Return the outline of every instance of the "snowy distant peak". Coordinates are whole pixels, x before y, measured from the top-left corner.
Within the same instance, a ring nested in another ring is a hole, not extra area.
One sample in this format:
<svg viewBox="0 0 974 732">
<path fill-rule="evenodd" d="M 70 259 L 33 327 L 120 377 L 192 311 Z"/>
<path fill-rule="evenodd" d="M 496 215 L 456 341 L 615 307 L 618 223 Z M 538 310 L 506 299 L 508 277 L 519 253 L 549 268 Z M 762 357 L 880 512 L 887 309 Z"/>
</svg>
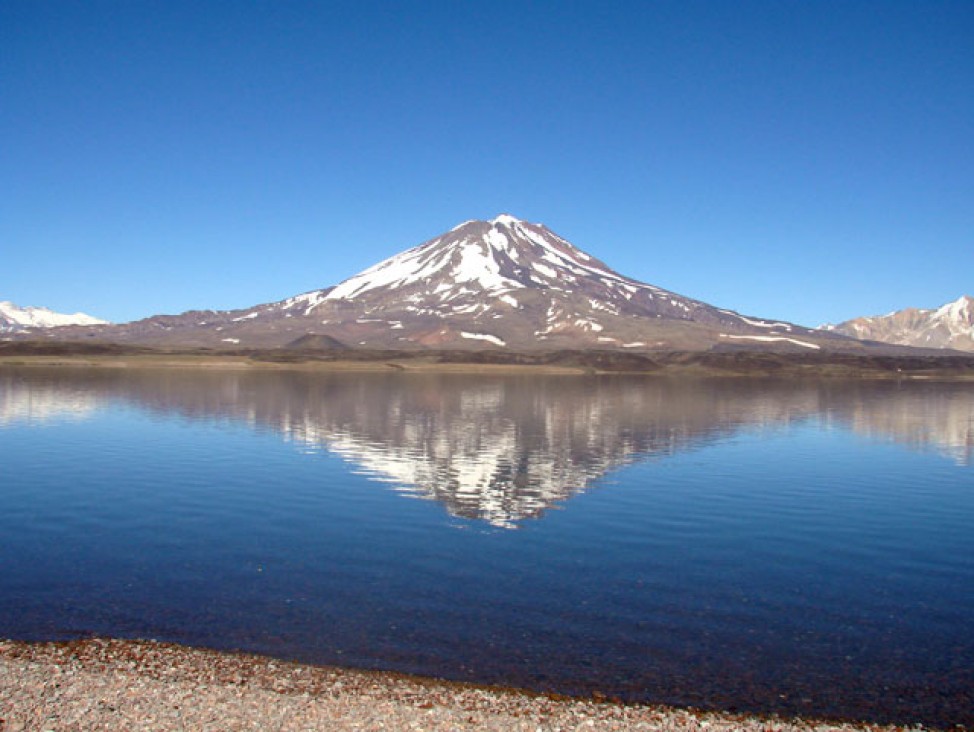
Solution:
<svg viewBox="0 0 974 732">
<path fill-rule="evenodd" d="M 828 330 L 866 340 L 872 340 L 897 344 L 933 348 L 949 348 L 974 352 L 974 298 L 965 295 L 936 309 L 923 309 L 909 308 L 893 312 L 886 315 L 856 318 L 833 326 L 825 326 Z"/>
<path fill-rule="evenodd" d="M 9 301 L 1 301 L 0 306 L 0 331 L 20 330 L 30 328 L 48 328 L 72 325 L 102 325 L 108 322 L 80 312 L 69 314 L 58 313 L 44 307 L 21 307 Z"/>
</svg>

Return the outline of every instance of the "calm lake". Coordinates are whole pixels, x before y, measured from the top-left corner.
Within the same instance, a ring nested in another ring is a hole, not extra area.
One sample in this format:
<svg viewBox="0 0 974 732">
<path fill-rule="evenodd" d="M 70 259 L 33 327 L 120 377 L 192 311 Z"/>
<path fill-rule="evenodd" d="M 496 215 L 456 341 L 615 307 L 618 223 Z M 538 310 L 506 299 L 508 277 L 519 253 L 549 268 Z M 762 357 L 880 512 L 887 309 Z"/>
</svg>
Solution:
<svg viewBox="0 0 974 732">
<path fill-rule="evenodd" d="M 3 367 L 0 375 L 0 637 L 60 640 L 91 635 L 149 638 L 224 649 L 239 649 L 312 662 L 391 670 L 536 689 L 711 707 L 949 725 L 974 722 L 974 384 L 675 380 L 635 377 L 51 369 Z"/>
</svg>

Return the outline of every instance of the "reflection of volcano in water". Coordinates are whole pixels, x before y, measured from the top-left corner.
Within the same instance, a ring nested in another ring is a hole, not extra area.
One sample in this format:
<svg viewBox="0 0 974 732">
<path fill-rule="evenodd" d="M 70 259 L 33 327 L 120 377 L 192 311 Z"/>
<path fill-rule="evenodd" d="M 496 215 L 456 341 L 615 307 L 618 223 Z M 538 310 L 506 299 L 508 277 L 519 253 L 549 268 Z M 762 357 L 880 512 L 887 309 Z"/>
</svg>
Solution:
<svg viewBox="0 0 974 732">
<path fill-rule="evenodd" d="M 631 439 L 622 439 L 610 446 L 575 428 L 582 423 L 583 414 L 566 414 L 563 419 L 550 412 L 521 420 L 505 409 L 504 389 L 495 385 L 486 387 L 474 387 L 460 396 L 455 411 L 412 411 L 400 402 L 388 412 L 387 432 L 362 432 L 354 422 L 341 424 L 332 429 L 297 426 L 293 433 L 307 442 L 323 444 L 376 479 L 391 482 L 406 494 L 443 501 L 455 515 L 488 520 L 495 525 L 509 525 L 516 520 L 538 514 L 546 507 L 581 489 L 611 466 L 624 462 L 637 449 Z"/>
<path fill-rule="evenodd" d="M 570 379 L 494 379 L 484 383 L 455 379 L 399 379 L 389 388 L 345 392 L 316 414 L 305 414 L 284 426 L 289 434 L 307 444 L 323 445 L 378 480 L 390 482 L 407 494 L 442 501 L 455 516 L 483 519 L 499 526 L 509 526 L 575 494 L 609 471 L 632 460 L 687 449 L 727 423 L 716 422 L 688 392 L 680 393 L 643 381 Z"/>
<path fill-rule="evenodd" d="M 8 369 L 0 372 L 0 413 L 4 405 L 76 403 L 82 394 L 86 405 L 119 398 L 152 410 L 209 420 L 227 419 L 277 431 L 302 444 L 336 453 L 375 480 L 389 483 L 409 495 L 441 501 L 453 514 L 509 527 L 567 499 L 620 465 L 692 449 L 744 427 L 780 425 L 817 416 L 870 436 L 888 438 L 917 449 L 930 445 L 961 463 L 968 463 L 974 450 L 974 389 L 967 385 L 849 382 L 793 383 L 750 380 L 662 380 L 643 377 L 523 376 L 473 376 L 422 374 L 359 374 L 276 372 L 105 371 Z"/>
</svg>

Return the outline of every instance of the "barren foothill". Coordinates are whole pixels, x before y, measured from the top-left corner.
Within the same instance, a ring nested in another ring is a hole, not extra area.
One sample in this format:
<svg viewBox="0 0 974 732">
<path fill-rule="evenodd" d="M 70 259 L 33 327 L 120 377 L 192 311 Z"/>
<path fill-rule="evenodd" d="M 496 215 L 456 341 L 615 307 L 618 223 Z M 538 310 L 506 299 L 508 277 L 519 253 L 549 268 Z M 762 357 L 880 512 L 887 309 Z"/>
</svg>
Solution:
<svg viewBox="0 0 974 732">
<path fill-rule="evenodd" d="M 974 356 L 956 352 L 936 353 L 917 351 L 913 353 L 793 353 L 768 350 L 735 349 L 716 351 L 622 353 L 617 351 L 577 350 L 523 352 L 495 350 L 471 351 L 410 351 L 355 349 L 348 350 L 296 349 L 218 350 L 201 348 L 161 349 L 109 343 L 86 343 L 13 341 L 0 342 L 0 367 L 61 367 L 118 369 L 155 368 L 250 370 L 283 370 L 337 372 L 355 371 L 495 374 L 515 373 L 554 374 L 619 374 L 669 377 L 792 378 L 818 378 L 898 380 L 974 381 Z"/>
</svg>

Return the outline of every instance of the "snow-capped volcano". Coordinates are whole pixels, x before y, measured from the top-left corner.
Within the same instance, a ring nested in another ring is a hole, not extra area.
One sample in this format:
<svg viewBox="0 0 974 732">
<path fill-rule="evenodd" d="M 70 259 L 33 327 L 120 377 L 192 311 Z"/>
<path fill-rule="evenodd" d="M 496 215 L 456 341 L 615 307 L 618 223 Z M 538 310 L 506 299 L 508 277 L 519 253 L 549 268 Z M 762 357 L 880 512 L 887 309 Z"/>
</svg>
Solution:
<svg viewBox="0 0 974 732">
<path fill-rule="evenodd" d="M 105 328 L 99 336 L 111 340 L 163 345 L 169 344 L 232 347 L 274 347 L 298 341 L 318 347 L 401 349 L 583 349 L 698 350 L 720 345 L 728 347 L 754 346 L 806 350 L 848 339 L 782 322 L 742 316 L 622 275 L 543 226 L 505 214 L 488 221 L 468 221 L 420 245 L 389 258 L 333 286 L 272 303 L 236 311 L 198 311 L 176 316 L 157 316 L 133 323 Z"/>
<path fill-rule="evenodd" d="M 0 301 L 0 332 L 10 332 L 36 328 L 49 328 L 76 325 L 88 326 L 105 324 L 108 322 L 80 312 L 69 314 L 58 313 L 44 307 L 20 307 L 9 301 Z"/>
<path fill-rule="evenodd" d="M 352 345 L 431 346 L 493 345 L 522 348 L 543 347 L 659 348 L 690 347 L 704 334 L 686 326 L 708 329 L 707 339 L 750 339 L 816 348 L 815 344 L 794 337 L 811 332 L 790 324 L 744 317 L 624 276 L 543 226 L 503 214 L 490 221 L 468 221 L 435 238 L 377 264 L 331 288 L 307 293 L 280 303 L 280 308 L 294 316 L 320 318 L 323 331 Z"/>
<path fill-rule="evenodd" d="M 866 340 L 871 340 L 903 345 L 931 348 L 948 348 L 974 352 L 974 298 L 964 295 L 956 300 L 935 309 L 924 309 L 908 308 L 882 316 L 860 317 L 835 325 L 822 326 L 824 330 Z"/>
</svg>

